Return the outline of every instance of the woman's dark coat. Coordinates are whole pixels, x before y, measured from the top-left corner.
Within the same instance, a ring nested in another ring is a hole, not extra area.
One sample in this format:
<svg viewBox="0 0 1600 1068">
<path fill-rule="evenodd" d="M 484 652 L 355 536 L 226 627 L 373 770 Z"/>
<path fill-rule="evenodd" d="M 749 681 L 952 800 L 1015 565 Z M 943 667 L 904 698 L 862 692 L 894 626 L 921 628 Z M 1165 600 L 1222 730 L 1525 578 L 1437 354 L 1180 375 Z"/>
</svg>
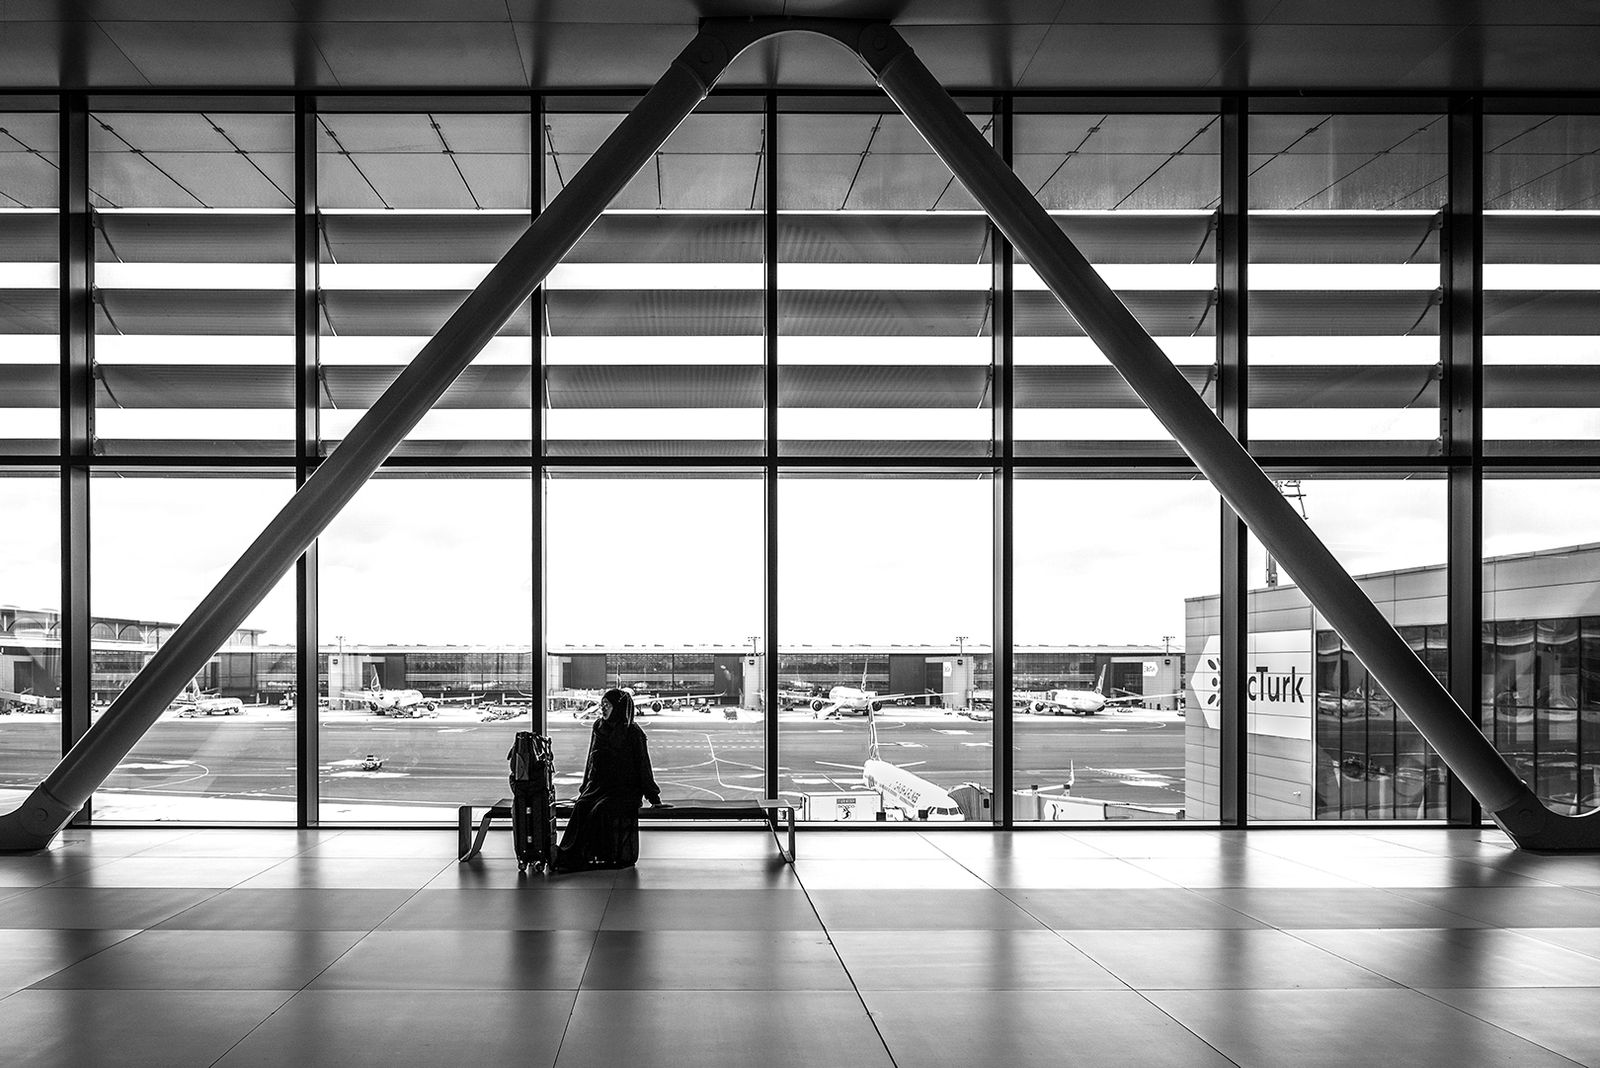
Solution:
<svg viewBox="0 0 1600 1068">
<path fill-rule="evenodd" d="M 581 790 L 557 851 L 555 867 L 566 870 L 632 866 L 638 859 L 638 812 L 642 798 L 659 805 L 660 791 L 653 778 L 645 733 L 636 724 L 614 725 L 603 717 L 593 727 Z"/>
</svg>

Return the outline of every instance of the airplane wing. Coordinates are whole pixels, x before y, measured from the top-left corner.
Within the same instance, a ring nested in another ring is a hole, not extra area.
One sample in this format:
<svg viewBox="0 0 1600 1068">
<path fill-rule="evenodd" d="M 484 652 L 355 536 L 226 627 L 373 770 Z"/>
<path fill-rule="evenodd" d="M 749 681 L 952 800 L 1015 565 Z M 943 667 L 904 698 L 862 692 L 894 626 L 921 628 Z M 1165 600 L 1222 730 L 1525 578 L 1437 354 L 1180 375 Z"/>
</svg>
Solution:
<svg viewBox="0 0 1600 1068">
<path fill-rule="evenodd" d="M 856 765 L 823 761 L 818 760 L 814 763 L 823 766 L 837 768 L 859 772 L 864 770 L 863 765 Z"/>
<path fill-rule="evenodd" d="M 1155 693 L 1153 694 L 1130 694 L 1105 697 L 1107 706 L 1116 706 L 1177 697 L 1179 693 Z"/>
</svg>

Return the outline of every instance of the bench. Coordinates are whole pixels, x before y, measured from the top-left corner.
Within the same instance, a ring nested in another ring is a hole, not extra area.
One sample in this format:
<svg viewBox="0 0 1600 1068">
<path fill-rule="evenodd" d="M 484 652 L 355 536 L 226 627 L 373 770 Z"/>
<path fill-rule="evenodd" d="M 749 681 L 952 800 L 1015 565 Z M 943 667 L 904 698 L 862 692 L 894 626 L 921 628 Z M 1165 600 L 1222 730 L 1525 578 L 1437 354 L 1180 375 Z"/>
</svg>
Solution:
<svg viewBox="0 0 1600 1068">
<path fill-rule="evenodd" d="M 786 863 L 793 864 L 796 853 L 794 805 L 780 799 L 761 799 L 745 801 L 708 801 L 657 808 L 642 807 L 639 812 L 640 822 L 683 821 L 759 821 L 772 833 L 779 855 Z M 458 857 L 463 863 L 478 855 L 494 819 L 512 819 L 511 798 L 503 798 L 491 803 L 462 804 L 458 810 Z M 557 817 L 571 816 L 572 801 L 557 801 L 554 806 Z M 481 810 L 474 836 L 474 814 Z M 780 834 L 780 829 L 786 830 L 787 844 Z"/>
</svg>

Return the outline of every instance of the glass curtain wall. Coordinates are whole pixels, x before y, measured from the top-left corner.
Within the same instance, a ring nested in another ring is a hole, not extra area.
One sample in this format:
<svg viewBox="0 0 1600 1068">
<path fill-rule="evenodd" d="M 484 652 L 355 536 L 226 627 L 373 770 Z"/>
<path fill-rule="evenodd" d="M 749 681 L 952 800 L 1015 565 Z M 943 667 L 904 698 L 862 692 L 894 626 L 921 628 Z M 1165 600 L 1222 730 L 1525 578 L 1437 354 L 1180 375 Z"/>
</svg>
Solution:
<svg viewBox="0 0 1600 1068">
<path fill-rule="evenodd" d="M 95 442 L 104 455 L 291 457 L 293 450 L 294 149 L 292 104 L 267 100 L 246 111 L 233 104 L 217 109 L 123 111 L 112 100 L 89 115 L 89 178 L 95 242 Z"/>
<path fill-rule="evenodd" d="M 993 691 L 993 482 L 988 472 L 844 474 L 821 471 L 785 474 L 779 481 L 778 562 L 780 795 L 798 804 L 802 818 L 817 821 L 991 820 L 994 788 L 991 730 Z"/>
<path fill-rule="evenodd" d="M 45 455 L 56 452 L 59 436 L 59 297 L 58 293 L 59 193 L 58 116 L 52 111 L 0 110 L 0 250 L 0 361 L 0 453 Z"/>
<path fill-rule="evenodd" d="M 710 101 L 680 125 L 649 164 L 628 184 L 550 277 L 545 292 L 544 432 L 547 456 L 628 456 L 760 455 L 764 448 L 764 118 L 758 101 Z M 546 114 L 541 144 L 546 201 L 558 195 L 625 115 L 625 104 L 606 112 L 569 111 L 558 102 Z"/>
<path fill-rule="evenodd" d="M 62 738 L 60 698 L 60 614 L 56 607 L 60 600 L 59 511 L 60 503 L 59 480 L 55 472 L 0 468 L 0 513 L 9 519 L 0 525 L 0 658 L 0 798 L 19 800 L 60 760 Z"/>
<path fill-rule="evenodd" d="M 1484 484 L 1484 530 L 1481 722 L 1486 734 L 1546 805 L 1569 815 L 1589 811 L 1600 805 L 1600 544 L 1595 516 L 1600 513 L 1600 484 L 1587 477 L 1495 477 Z"/>
<path fill-rule="evenodd" d="M 1217 637 L 1189 624 L 1190 607 L 1216 598 L 1219 588 L 1219 498 L 1204 480 L 1118 477 L 1094 478 L 1032 471 L 1018 474 L 1014 491 L 1013 608 L 1014 811 L 1017 821 L 1158 821 L 1188 818 L 1216 804 L 1219 723 L 1215 706 L 1188 705 L 1184 682 L 1199 660 L 1219 655 Z"/>
<path fill-rule="evenodd" d="M 321 817 L 324 822 L 405 822 L 451 819 L 463 799 L 500 797 L 505 793 L 505 756 L 516 729 L 528 729 L 533 687 L 533 544 L 531 480 L 526 470 L 386 471 L 366 484 L 319 540 L 319 673 L 326 678 L 325 705 L 319 709 Z"/>
<path fill-rule="evenodd" d="M 666 801 L 681 803 L 757 799 L 766 796 L 764 560 L 764 483 L 759 472 L 604 473 L 563 470 L 549 473 L 544 488 L 544 528 L 547 722 L 553 744 L 560 795 L 575 796 L 582 777 L 589 740 L 603 692 L 616 687 L 632 694 L 640 725 L 649 737 L 654 774 Z"/>
<path fill-rule="evenodd" d="M 992 246 L 989 222 L 950 171 L 893 106 L 880 97 L 860 101 L 786 102 L 778 120 L 778 449 L 784 457 L 936 457 L 993 455 L 992 333 L 993 329 Z M 991 134 L 991 107 L 987 99 L 970 111 L 974 127 Z"/>
<path fill-rule="evenodd" d="M 96 820 L 140 822 L 197 820 L 232 823 L 282 822 L 294 820 L 295 718 L 283 700 L 293 678 L 295 601 L 293 580 L 280 581 L 138 743 L 93 798 Z M 91 720 L 104 711 L 229 568 L 293 491 L 286 472 L 252 477 L 239 473 L 114 468 L 96 470 L 91 485 L 92 514 L 91 553 L 95 568 L 92 595 Z"/>
<path fill-rule="evenodd" d="M 771 129 L 762 95 L 726 93 L 692 115 L 428 417 L 322 542 L 319 715 L 298 708 L 292 579 L 246 622 L 108 784 L 95 808 L 106 819 L 292 820 L 296 712 L 322 730 L 322 814 L 331 821 L 445 820 L 461 796 L 497 791 L 505 733 L 540 710 L 577 744 L 582 691 L 622 682 L 682 745 L 678 796 L 776 787 L 826 821 L 843 812 L 993 818 L 996 790 L 1035 795 L 1070 782 L 1078 798 L 1214 820 L 1220 612 L 1214 496 L 1026 267 L 1014 270 L 1012 419 L 995 410 L 997 291 L 992 227 L 902 118 L 876 97 L 779 95 Z M 100 95 L 86 113 L 95 280 L 90 452 L 61 452 L 57 102 L 15 98 L 0 110 L 0 483 L 8 495 L 0 670 L 7 786 L 36 778 L 58 748 L 61 468 L 92 471 L 92 556 L 94 694 L 116 695 L 316 459 L 334 445 L 620 119 L 625 101 L 327 96 L 314 99 L 316 203 L 294 204 L 295 100 Z M 1440 425 L 1440 239 L 1448 176 L 1442 101 L 1246 101 L 1250 444 L 1435 671 L 1447 666 L 1444 464 Z M 1483 121 L 1485 527 L 1483 727 L 1550 804 L 1581 811 L 1596 803 L 1589 647 L 1600 649 L 1583 517 L 1593 445 L 1592 116 L 1567 103 L 1537 110 L 1491 101 Z M 985 97 L 964 105 L 1202 395 L 1214 397 L 1221 128 L 1211 101 L 1014 99 L 1007 110 Z M 1256 552 L 1239 584 L 1247 592 L 1252 820 L 1442 817 L 1444 772 L 1334 632 L 1298 596 L 1293 576 Z M 588 486 L 621 516 L 640 561 L 592 571 L 633 628 L 590 636 L 564 566 L 594 541 L 579 503 Z M 295 441 L 295 213 L 316 215 L 321 431 Z M 996 591 L 996 478 L 1012 477 L 1013 589 Z M 1013 613 L 1009 694 L 994 693 L 996 592 Z M 994 716 L 1013 717 L 1015 780 L 995 783 Z M 1054 716 L 1044 695 L 1098 690 L 1106 709 Z M 887 783 L 904 773 L 952 800 L 907 806 Z M 767 610 L 782 623 L 769 674 Z M 769 306 L 763 256 L 772 255 L 779 278 Z"/>
<path fill-rule="evenodd" d="M 1250 116 L 1248 133 L 1250 440 L 1258 454 L 1285 454 L 1314 449 L 1318 455 L 1434 455 L 1439 450 L 1440 282 L 1438 235 L 1448 192 L 1445 117 L 1441 113 L 1357 114 L 1298 109 L 1279 115 L 1265 102 Z"/>
<path fill-rule="evenodd" d="M 321 432 L 324 452 L 341 440 L 531 222 L 531 115 L 525 99 L 433 102 L 326 100 L 317 115 Z M 407 457 L 529 457 L 532 448 L 533 316 L 531 301 L 522 305 L 411 433 L 397 454 Z"/>
<path fill-rule="evenodd" d="M 1250 814 L 1254 820 L 1365 819 L 1433 819 L 1445 816 L 1446 776 L 1442 762 L 1297 587 L 1293 575 L 1251 538 L 1246 576 L 1249 629 L 1245 686 L 1248 702 Z M 1279 488 L 1423 661 L 1444 680 L 1448 652 L 1445 620 L 1446 485 L 1442 477 L 1381 475 L 1300 477 L 1284 472 Z"/>
<path fill-rule="evenodd" d="M 1600 437 L 1600 213 L 1600 175 L 1595 154 L 1600 148 L 1600 115 L 1546 114 L 1487 115 L 1483 122 L 1484 431 L 1487 451 L 1560 455 L 1584 452 Z"/>
<path fill-rule="evenodd" d="M 1038 112 L 1048 104 L 1028 101 L 1014 118 L 1014 170 L 1203 398 L 1216 401 L 1216 217 L 1220 193 L 1220 120 L 1214 107 L 1192 114 L 1126 114 L 1101 109 L 1070 114 Z M 1015 447 L 1018 458 L 1081 454 L 1182 455 L 1166 431 L 1020 256 L 1015 273 Z"/>
</svg>

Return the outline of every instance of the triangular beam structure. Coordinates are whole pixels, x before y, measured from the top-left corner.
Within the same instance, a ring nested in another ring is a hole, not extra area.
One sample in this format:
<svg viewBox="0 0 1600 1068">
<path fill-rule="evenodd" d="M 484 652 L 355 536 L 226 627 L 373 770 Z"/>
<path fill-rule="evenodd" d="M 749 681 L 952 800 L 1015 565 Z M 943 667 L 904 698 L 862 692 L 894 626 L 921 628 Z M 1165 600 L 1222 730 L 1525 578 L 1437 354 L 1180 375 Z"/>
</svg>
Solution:
<svg viewBox="0 0 1600 1068">
<path fill-rule="evenodd" d="M 1544 807 L 1273 485 L 891 26 L 886 23 L 807 19 L 709 20 L 657 83 L 299 490 L 97 722 L 16 811 L 0 817 L 0 851 L 44 848 L 124 758 L 186 684 L 283 576 L 624 187 L 702 100 L 738 53 L 763 38 L 795 30 L 823 35 L 856 52 L 884 90 L 1267 549 L 1291 571 L 1310 600 L 1493 818 L 1521 847 L 1544 850 L 1600 849 L 1600 812 L 1569 818 Z"/>
</svg>

